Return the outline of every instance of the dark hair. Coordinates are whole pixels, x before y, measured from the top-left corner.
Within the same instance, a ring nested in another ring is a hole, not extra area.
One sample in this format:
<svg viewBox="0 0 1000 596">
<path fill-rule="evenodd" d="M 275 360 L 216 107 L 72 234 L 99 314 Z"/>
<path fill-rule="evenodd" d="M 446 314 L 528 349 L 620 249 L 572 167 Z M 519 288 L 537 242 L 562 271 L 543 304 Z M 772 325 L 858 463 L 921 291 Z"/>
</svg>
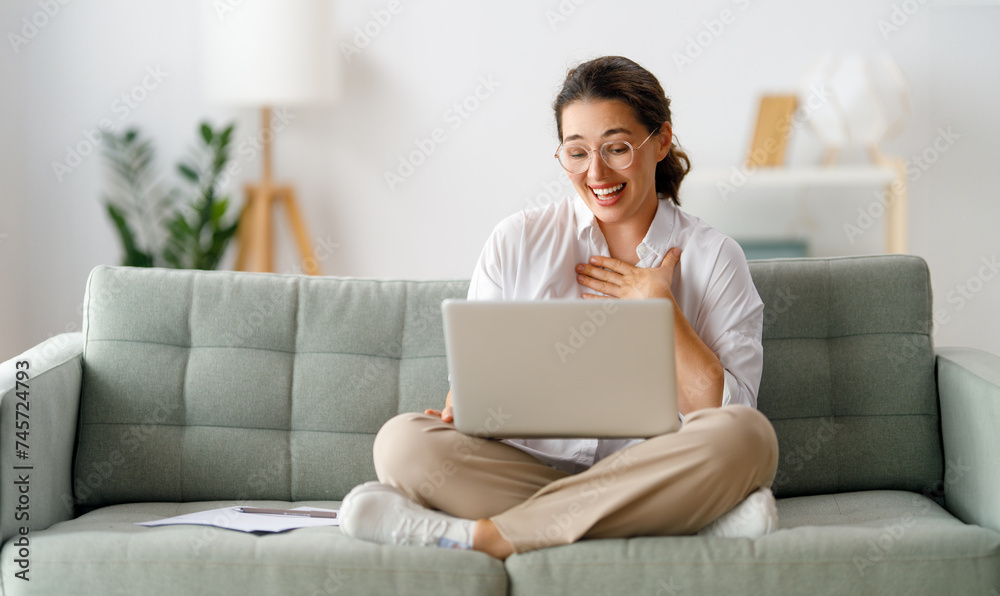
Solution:
<svg viewBox="0 0 1000 596">
<path fill-rule="evenodd" d="M 606 56 L 583 63 L 570 70 L 553 105 L 560 143 L 563 137 L 561 118 L 564 108 L 574 102 L 595 99 L 619 100 L 630 106 L 639 122 L 647 128 L 647 133 L 657 130 L 665 123 L 671 123 L 670 100 L 654 75 L 633 61 L 619 56 Z M 682 180 L 691 169 L 689 157 L 677 144 L 673 144 L 665 159 L 656 164 L 655 183 L 657 193 L 679 205 L 678 191 Z"/>
</svg>

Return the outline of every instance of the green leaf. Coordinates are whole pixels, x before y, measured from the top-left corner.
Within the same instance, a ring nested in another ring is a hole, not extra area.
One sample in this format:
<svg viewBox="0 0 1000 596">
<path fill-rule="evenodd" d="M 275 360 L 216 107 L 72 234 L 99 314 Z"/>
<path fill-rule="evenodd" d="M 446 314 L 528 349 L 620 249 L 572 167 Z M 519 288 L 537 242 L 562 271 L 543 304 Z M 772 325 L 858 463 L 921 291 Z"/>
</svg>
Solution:
<svg viewBox="0 0 1000 596">
<path fill-rule="evenodd" d="M 219 143 L 220 148 L 225 148 L 229 143 L 236 124 L 231 124 L 221 133 Z"/>
<path fill-rule="evenodd" d="M 176 220 L 177 226 L 183 235 L 188 236 L 194 236 L 194 230 L 186 218 L 180 215 Z"/>
<path fill-rule="evenodd" d="M 213 171 L 217 177 L 219 173 L 223 170 L 228 160 L 228 156 L 224 153 L 220 153 L 214 157 L 212 167 L 213 167 Z"/>
<path fill-rule="evenodd" d="M 225 198 L 215 203 L 213 207 L 211 220 L 216 228 L 223 218 L 228 207 L 228 199 Z"/>
<path fill-rule="evenodd" d="M 180 174 L 192 182 L 197 183 L 199 179 L 199 174 L 190 166 L 184 163 L 179 163 L 177 167 Z"/>
<path fill-rule="evenodd" d="M 149 169 L 152 164 L 153 155 L 150 153 L 142 153 L 144 154 L 137 155 L 132 165 L 133 169 L 140 171 L 145 171 Z"/>
<path fill-rule="evenodd" d="M 109 215 L 113 221 L 121 239 L 125 252 L 122 264 L 125 266 L 150 267 L 153 265 L 152 255 L 140 249 L 136 246 L 134 234 L 128 224 L 124 215 L 121 210 L 109 202 L 105 204 Z"/>
<path fill-rule="evenodd" d="M 213 136 L 213 132 L 210 126 L 206 123 L 201 123 L 200 130 L 202 138 L 206 144 L 211 144 Z"/>
<path fill-rule="evenodd" d="M 148 139 L 144 140 L 134 147 L 133 150 L 138 154 L 152 153 L 154 151 L 152 143 L 152 140 Z M 128 144 L 131 145 L 131 143 Z"/>
<path fill-rule="evenodd" d="M 180 260 L 176 253 L 168 247 L 169 248 L 165 248 L 162 255 L 165 261 L 174 268 L 182 268 L 181 265 Z"/>
<path fill-rule="evenodd" d="M 126 165 L 117 161 L 118 160 L 112 160 L 109 164 L 110 168 L 116 173 L 121 180 L 126 181 L 132 177 L 132 170 Z"/>
</svg>

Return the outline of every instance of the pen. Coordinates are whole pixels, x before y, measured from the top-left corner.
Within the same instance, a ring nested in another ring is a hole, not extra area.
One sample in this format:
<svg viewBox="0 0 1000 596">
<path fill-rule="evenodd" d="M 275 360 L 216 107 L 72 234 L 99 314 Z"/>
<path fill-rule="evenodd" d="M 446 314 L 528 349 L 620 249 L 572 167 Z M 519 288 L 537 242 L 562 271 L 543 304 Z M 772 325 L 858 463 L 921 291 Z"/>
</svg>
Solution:
<svg viewBox="0 0 1000 596">
<path fill-rule="evenodd" d="M 277 509 L 248 507 L 235 507 L 236 511 L 243 513 L 254 514 L 262 514 L 320 518 L 337 518 L 337 511 L 320 511 L 298 510 Z"/>
</svg>

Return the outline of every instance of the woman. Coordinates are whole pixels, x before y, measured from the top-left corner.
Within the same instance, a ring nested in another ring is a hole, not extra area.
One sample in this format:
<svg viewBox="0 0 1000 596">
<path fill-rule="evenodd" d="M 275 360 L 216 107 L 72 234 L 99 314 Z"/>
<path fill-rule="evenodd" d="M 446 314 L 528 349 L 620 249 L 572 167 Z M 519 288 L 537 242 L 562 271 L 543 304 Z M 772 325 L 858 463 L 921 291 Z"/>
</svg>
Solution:
<svg viewBox="0 0 1000 596">
<path fill-rule="evenodd" d="M 450 391 L 443 409 L 399 415 L 382 426 L 373 449 L 379 481 L 362 484 L 345 497 L 341 512 L 344 533 L 375 542 L 477 549 L 503 560 L 511 554 L 588 538 L 702 533 L 756 538 L 777 527 L 776 510 L 769 488 L 777 467 L 777 441 L 769 421 L 755 409 L 762 362 L 761 334 L 764 311 L 740 247 L 732 240 L 679 209 L 678 188 L 690 167 L 686 156 L 674 143 L 668 99 L 654 75 L 624 57 L 603 57 L 571 69 L 554 104 L 560 144 L 556 156 L 568 174 L 579 196 L 509 216 L 496 227 L 481 255 L 471 281 L 468 299 L 627 298 L 666 298 L 674 301 L 678 403 L 683 422 L 678 432 L 643 440 L 522 440 L 486 441 L 465 436 L 453 428 Z"/>
</svg>

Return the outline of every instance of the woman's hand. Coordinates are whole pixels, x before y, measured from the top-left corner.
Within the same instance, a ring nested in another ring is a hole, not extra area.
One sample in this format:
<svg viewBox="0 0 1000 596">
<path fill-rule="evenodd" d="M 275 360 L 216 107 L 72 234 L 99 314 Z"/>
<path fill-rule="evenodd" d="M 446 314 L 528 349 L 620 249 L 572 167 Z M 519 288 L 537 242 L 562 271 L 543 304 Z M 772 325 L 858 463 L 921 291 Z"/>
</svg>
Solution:
<svg viewBox="0 0 1000 596">
<path fill-rule="evenodd" d="M 440 417 L 443 422 L 449 423 L 453 423 L 452 395 L 450 389 L 447 395 L 443 410 L 426 409 L 424 413 L 427 415 L 436 416 Z"/>
<path fill-rule="evenodd" d="M 589 265 L 580 264 L 577 268 L 579 283 L 585 286 L 615 298 L 668 298 L 675 303 L 674 314 L 675 364 L 677 373 L 678 395 L 678 409 L 685 415 L 701 408 L 721 406 L 724 383 L 724 370 L 718 357 L 697 334 L 676 304 L 671 288 L 674 271 L 679 259 L 681 251 L 676 247 L 669 250 L 657 268 L 638 268 L 617 259 L 600 256 L 591 257 Z M 601 296 L 585 293 L 582 297 L 593 299 Z"/>
<path fill-rule="evenodd" d="M 612 297 L 621 298 L 664 298 L 673 299 L 671 285 L 675 268 L 679 260 L 681 251 L 677 248 L 673 248 L 667 252 L 658 268 L 639 268 L 617 259 L 601 256 L 591 256 L 589 264 L 580 264 L 576 267 L 578 282 L 582 285 L 605 294 L 606 296 L 584 293 L 582 298 L 589 299 Z"/>
</svg>

